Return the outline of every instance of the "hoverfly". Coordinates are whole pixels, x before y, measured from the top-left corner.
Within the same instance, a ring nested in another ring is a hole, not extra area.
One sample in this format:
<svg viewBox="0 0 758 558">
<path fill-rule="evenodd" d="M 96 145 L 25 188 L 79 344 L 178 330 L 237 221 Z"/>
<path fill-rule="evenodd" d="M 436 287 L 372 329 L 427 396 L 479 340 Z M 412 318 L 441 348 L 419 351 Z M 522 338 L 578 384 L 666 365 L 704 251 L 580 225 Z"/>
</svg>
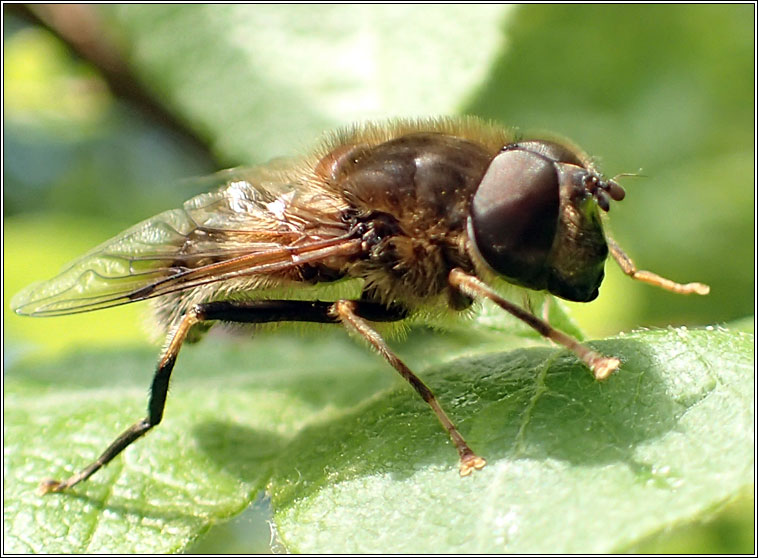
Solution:
<svg viewBox="0 0 758 558">
<path fill-rule="evenodd" d="M 601 381 L 619 367 L 619 359 L 599 354 L 500 295 L 490 286 L 497 277 L 527 289 L 545 291 L 567 300 L 587 302 L 597 298 L 608 252 L 628 276 L 679 293 L 707 294 L 709 287 L 699 283 L 679 284 L 638 268 L 603 231 L 600 211 L 608 212 L 611 201 L 621 201 L 626 193 L 616 181 L 602 177 L 584 152 L 562 141 L 518 138 L 511 131 L 470 117 L 361 125 L 329 135 L 312 154 L 288 162 L 226 172 L 220 189 L 190 199 L 179 209 L 167 211 L 137 225 L 90 251 L 49 282 L 32 285 L 17 295 L 12 304 L 18 315 L 53 316 L 96 310 L 151 298 L 158 323 L 168 336 L 151 385 L 147 416 L 129 427 L 91 464 L 65 481 L 47 480 L 40 485 L 43 492 L 61 492 L 87 479 L 162 420 L 171 371 L 183 342 L 199 337 L 213 322 L 262 323 L 289 321 L 339 324 L 366 341 L 403 377 L 430 406 L 458 449 L 461 477 L 485 466 L 486 462 L 471 449 L 429 389 L 388 346 L 371 323 L 405 321 L 422 312 L 465 313 L 476 299 L 489 299 L 548 338 L 572 351 Z M 282 289 L 340 281 L 353 284 L 352 296 L 330 301 L 306 300 L 282 296 Z"/>
</svg>

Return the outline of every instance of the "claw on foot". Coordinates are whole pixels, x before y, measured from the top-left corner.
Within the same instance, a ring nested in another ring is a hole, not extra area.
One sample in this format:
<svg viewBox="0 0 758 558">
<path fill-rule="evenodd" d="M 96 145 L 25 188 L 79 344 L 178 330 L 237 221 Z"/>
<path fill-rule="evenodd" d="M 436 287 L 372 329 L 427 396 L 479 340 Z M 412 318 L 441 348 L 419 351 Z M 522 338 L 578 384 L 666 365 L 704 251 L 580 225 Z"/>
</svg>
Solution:
<svg viewBox="0 0 758 558">
<path fill-rule="evenodd" d="M 709 294 L 710 290 L 710 286 L 705 284 L 694 282 L 696 283 L 691 283 L 684 285 L 684 289 L 689 293 L 690 292 L 701 295 L 705 295 Z"/>
<path fill-rule="evenodd" d="M 38 492 L 41 496 L 52 492 L 61 492 L 67 487 L 66 483 L 52 479 L 47 479 L 39 483 Z"/>
<path fill-rule="evenodd" d="M 486 464 L 486 460 L 474 454 L 465 456 L 461 459 L 459 472 L 461 477 L 469 476 L 474 470 L 481 470 Z"/>
<path fill-rule="evenodd" d="M 605 380 L 620 367 L 620 359 L 613 357 L 599 357 L 598 359 L 593 361 L 590 367 L 596 380 Z"/>
</svg>

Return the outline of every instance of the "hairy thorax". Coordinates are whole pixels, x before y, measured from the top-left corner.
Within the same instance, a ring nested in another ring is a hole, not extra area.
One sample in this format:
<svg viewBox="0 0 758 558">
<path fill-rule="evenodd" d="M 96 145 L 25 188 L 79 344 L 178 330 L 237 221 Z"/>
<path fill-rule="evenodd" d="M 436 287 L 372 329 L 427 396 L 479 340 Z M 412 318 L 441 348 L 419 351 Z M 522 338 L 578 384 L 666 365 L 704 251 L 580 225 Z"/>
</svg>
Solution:
<svg viewBox="0 0 758 558">
<path fill-rule="evenodd" d="M 473 268 L 465 246 L 465 230 L 471 199 L 492 157 L 491 153 L 482 146 L 464 139 L 437 133 L 415 133 L 372 146 L 357 145 L 343 155 L 333 171 L 336 187 L 340 188 L 351 207 L 349 218 L 357 225 L 362 225 L 364 245 L 367 256 L 353 262 L 346 272 L 351 276 L 366 280 L 365 296 L 383 302 L 401 302 L 412 308 L 440 295 L 449 294 L 448 272 L 455 267 Z M 453 308 L 466 305 L 457 297 L 450 297 L 448 301 Z"/>
</svg>

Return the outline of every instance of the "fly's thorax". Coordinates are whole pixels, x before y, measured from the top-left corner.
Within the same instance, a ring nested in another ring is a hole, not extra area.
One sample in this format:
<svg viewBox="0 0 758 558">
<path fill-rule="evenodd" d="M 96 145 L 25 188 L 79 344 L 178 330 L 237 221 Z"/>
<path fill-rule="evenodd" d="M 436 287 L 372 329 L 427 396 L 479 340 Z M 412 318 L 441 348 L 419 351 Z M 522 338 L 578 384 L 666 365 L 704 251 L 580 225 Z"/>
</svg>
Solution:
<svg viewBox="0 0 758 558">
<path fill-rule="evenodd" d="M 339 190 L 357 211 L 365 215 L 385 213 L 396 219 L 404 231 L 409 234 L 423 233 L 432 229 L 463 230 L 471 198 L 494 154 L 482 145 L 466 139 L 438 133 L 414 133 L 371 146 L 340 147 L 321 161 L 333 177 L 333 186 Z"/>
<path fill-rule="evenodd" d="M 350 267 L 349 275 L 365 279 L 368 296 L 387 303 L 397 299 L 412 308 L 435 297 L 445 295 L 449 289 L 447 275 L 453 267 L 472 267 L 467 254 L 461 247 L 472 197 L 493 155 L 492 150 L 474 141 L 441 133 L 425 132 L 408 134 L 373 145 L 360 144 L 338 147 L 321 159 L 316 168 L 318 174 L 326 178 L 350 203 L 351 209 L 345 217 L 361 230 L 364 252 Z M 455 306 L 461 306 L 460 301 L 453 301 Z"/>
<path fill-rule="evenodd" d="M 397 302 L 410 309 L 439 304 L 456 309 L 465 308 L 470 302 L 463 303 L 455 297 L 450 298 L 448 276 L 451 269 L 458 267 L 471 269 L 472 265 L 466 252 L 462 248 L 463 232 L 450 232 L 438 235 L 428 234 L 406 234 L 399 228 L 398 223 L 390 220 L 386 214 L 378 214 L 365 219 L 361 223 L 364 254 L 353 261 L 348 268 L 348 275 L 364 279 L 366 297 L 386 304 Z"/>
</svg>

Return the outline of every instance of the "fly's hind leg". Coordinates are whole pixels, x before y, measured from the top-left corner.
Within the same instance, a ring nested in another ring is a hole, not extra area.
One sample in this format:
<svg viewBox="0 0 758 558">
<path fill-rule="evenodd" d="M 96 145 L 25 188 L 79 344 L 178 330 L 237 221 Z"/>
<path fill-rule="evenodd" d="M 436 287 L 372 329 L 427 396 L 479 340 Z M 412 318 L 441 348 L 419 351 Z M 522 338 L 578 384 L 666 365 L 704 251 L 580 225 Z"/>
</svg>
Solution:
<svg viewBox="0 0 758 558">
<path fill-rule="evenodd" d="M 337 304 L 330 302 L 290 300 L 265 300 L 261 301 L 220 301 L 198 304 L 188 311 L 174 331 L 169 336 L 169 342 L 158 363 L 151 387 L 147 416 L 135 423 L 114 440 L 108 448 L 92 463 L 78 473 L 63 481 L 45 480 L 40 485 L 40 493 L 62 492 L 86 480 L 116 457 L 131 444 L 159 424 L 163 416 L 170 377 L 180 349 L 190 330 L 197 323 L 211 321 L 220 321 L 240 323 L 264 323 L 288 321 L 324 323 L 340 323 L 343 319 L 342 313 L 334 311 Z M 350 313 L 353 318 L 363 323 L 363 319 L 374 321 L 397 321 L 406 317 L 405 309 L 396 307 L 388 308 L 382 305 L 367 301 L 355 302 L 358 314 Z M 408 370 L 409 377 L 413 378 L 430 394 L 425 386 Z"/>
<path fill-rule="evenodd" d="M 147 416 L 135 423 L 126 430 L 93 462 L 81 471 L 64 481 L 49 479 L 42 481 L 39 486 L 39 493 L 44 494 L 51 492 L 61 492 L 74 486 L 86 480 L 113 459 L 127 447 L 159 423 L 162 418 L 171 374 L 180 348 L 191 327 L 203 319 L 196 307 L 189 311 L 169 337 L 170 341 L 163 353 L 158 363 L 151 387 Z"/>
<path fill-rule="evenodd" d="M 430 406 L 441 423 L 450 436 L 460 456 L 460 476 L 466 476 L 485 466 L 486 461 L 473 452 L 455 426 L 441 407 L 433 393 L 391 350 L 383 339 L 361 316 L 366 314 L 364 306 L 367 302 L 342 300 L 334 303 L 333 312 L 349 330 L 359 335 L 369 342 L 389 364 L 399 372 L 402 376 Z"/>
<path fill-rule="evenodd" d="M 64 481 L 50 479 L 40 482 L 39 490 L 42 494 L 53 492 L 62 492 L 86 480 L 113 459 L 131 444 L 160 423 L 163 415 L 170 378 L 178 353 L 192 326 L 201 322 L 217 320 L 234 322 L 263 323 L 282 321 L 338 322 L 327 315 L 331 303 L 299 301 L 258 301 L 252 302 L 222 301 L 199 304 L 188 311 L 175 329 L 169 336 L 169 342 L 158 363 L 151 387 L 147 416 L 135 423 L 126 430 L 93 462 L 81 471 Z"/>
</svg>

